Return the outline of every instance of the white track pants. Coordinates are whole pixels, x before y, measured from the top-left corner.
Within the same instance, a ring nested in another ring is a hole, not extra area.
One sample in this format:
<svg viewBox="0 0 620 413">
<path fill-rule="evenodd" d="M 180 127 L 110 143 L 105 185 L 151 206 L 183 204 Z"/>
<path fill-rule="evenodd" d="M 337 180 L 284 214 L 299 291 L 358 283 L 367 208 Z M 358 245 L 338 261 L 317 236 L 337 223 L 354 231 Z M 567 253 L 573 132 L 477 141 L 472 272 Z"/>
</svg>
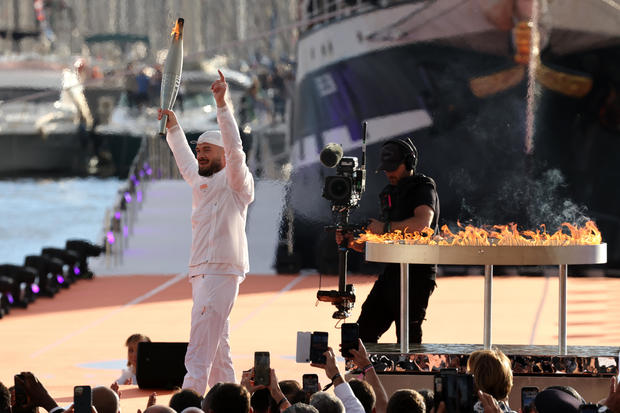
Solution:
<svg viewBox="0 0 620 413">
<path fill-rule="evenodd" d="M 205 394 L 207 383 L 210 387 L 219 382 L 236 382 L 231 356 L 229 341 L 229 316 L 237 296 L 241 277 L 233 275 L 207 275 L 191 278 L 193 302 L 189 343 L 185 359 L 187 373 L 184 378 L 183 388 L 192 388 L 201 395 Z"/>
</svg>

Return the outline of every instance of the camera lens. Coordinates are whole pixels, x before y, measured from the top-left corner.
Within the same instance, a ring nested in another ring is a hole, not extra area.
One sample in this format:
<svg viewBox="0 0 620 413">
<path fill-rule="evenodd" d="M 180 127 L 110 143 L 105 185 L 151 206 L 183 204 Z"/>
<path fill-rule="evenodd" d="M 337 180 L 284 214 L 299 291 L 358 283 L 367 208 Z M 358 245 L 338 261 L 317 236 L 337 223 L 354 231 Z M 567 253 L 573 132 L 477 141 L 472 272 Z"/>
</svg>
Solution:
<svg viewBox="0 0 620 413">
<path fill-rule="evenodd" d="M 337 176 L 331 176 L 333 177 L 328 177 L 325 184 L 324 197 L 330 200 L 338 202 L 339 201 L 348 201 L 351 195 L 351 179 L 347 177 Z"/>
</svg>

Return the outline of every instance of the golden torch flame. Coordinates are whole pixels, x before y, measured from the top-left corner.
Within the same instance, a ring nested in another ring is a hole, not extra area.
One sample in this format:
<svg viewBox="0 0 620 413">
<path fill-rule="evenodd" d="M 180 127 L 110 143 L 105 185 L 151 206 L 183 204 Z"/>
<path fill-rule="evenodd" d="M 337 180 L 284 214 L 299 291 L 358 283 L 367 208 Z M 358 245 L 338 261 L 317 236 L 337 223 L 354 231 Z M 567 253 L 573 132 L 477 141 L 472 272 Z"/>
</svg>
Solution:
<svg viewBox="0 0 620 413">
<path fill-rule="evenodd" d="M 416 231 L 412 232 L 397 230 L 391 233 L 379 235 L 368 232 L 360 235 L 356 242 L 361 243 L 365 242 L 390 243 L 403 241 L 408 244 L 429 245 L 493 246 L 555 246 L 578 245 L 599 245 L 602 241 L 601 233 L 593 221 L 588 221 L 582 228 L 566 222 L 553 234 L 548 233 L 545 226 L 541 224 L 540 229 L 519 231 L 516 224 L 512 223 L 507 225 L 495 225 L 488 230 L 470 225 L 464 226 L 458 221 L 457 225 L 461 229 L 454 234 L 446 225 L 442 226 L 440 234 L 435 236 L 432 229 L 426 228 L 420 232 Z"/>
<path fill-rule="evenodd" d="M 180 17 L 176 22 L 170 35 L 175 37 L 174 38 L 178 40 L 182 35 L 182 32 L 184 20 Z"/>
</svg>

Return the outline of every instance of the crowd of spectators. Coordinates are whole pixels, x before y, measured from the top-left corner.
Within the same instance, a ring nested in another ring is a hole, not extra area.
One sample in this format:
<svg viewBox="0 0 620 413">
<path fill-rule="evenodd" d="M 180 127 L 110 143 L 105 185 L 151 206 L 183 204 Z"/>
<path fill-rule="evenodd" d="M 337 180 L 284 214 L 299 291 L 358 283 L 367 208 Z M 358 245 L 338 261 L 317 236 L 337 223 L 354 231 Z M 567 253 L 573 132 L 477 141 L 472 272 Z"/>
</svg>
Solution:
<svg viewBox="0 0 620 413">
<path fill-rule="evenodd" d="M 311 364 L 324 372 L 324 376 L 329 384 L 315 392 L 303 387 L 295 380 L 279 380 L 274 369 L 270 369 L 270 380 L 268 385 L 255 385 L 254 380 L 254 367 L 244 371 L 240 383 L 219 383 L 210 388 L 204 396 L 191 389 L 178 389 L 171 397 L 168 405 L 157 404 L 157 395 L 152 393 L 143 413 L 274 413 L 279 412 L 310 413 L 450 413 L 453 408 L 445 395 L 438 401 L 431 389 L 401 389 L 388 396 L 371 362 L 363 343 L 359 341 L 358 350 L 351 349 L 352 362 L 357 368 L 346 375 L 339 369 L 335 353 L 330 347 L 325 354 L 325 364 Z M 499 349 L 474 351 L 467 359 L 467 377 L 471 378 L 476 399 L 470 412 L 513 412 L 509 405 L 508 396 L 513 386 L 512 367 L 510 361 Z M 544 389 L 537 394 L 532 405 L 519 412 L 554 413 L 558 412 L 575 413 L 581 412 L 584 406 L 593 406 L 600 412 L 620 413 L 620 386 L 617 382 L 617 377 L 612 377 L 608 397 L 591 405 L 587 403 L 575 389 L 567 386 L 554 386 Z M 21 389 L 17 392 L 14 387 L 8 388 L 0 382 L 0 413 L 35 413 L 38 407 L 43 407 L 49 413 L 74 413 L 74 404 L 64 407 L 58 406 L 40 381 L 31 372 L 22 372 L 16 376 L 15 383 Z M 92 388 L 92 413 L 121 413 L 122 394 L 115 382 L 111 387 L 99 386 Z M 135 335 L 127 343 L 128 348 L 137 340 L 144 340 L 145 336 Z"/>
</svg>

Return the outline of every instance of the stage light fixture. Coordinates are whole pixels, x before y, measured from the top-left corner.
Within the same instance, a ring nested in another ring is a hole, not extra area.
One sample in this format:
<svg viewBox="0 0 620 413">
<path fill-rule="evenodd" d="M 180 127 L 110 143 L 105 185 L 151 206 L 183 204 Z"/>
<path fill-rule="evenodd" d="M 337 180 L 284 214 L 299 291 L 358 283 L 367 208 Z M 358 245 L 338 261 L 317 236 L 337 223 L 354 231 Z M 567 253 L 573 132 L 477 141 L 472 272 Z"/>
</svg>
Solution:
<svg viewBox="0 0 620 413">
<path fill-rule="evenodd" d="M 37 296 L 35 292 L 37 290 L 39 278 L 36 270 L 32 268 L 10 264 L 0 265 L 0 275 L 6 277 L 11 278 L 15 281 L 11 290 L 10 293 L 14 301 L 11 305 L 27 308 L 28 304 L 34 301 Z M 32 288 L 33 285 L 37 285 L 37 288 Z"/>
<path fill-rule="evenodd" d="M 74 270 L 75 275 L 81 278 L 86 278 L 91 279 L 94 274 L 89 270 L 88 263 L 88 258 L 99 256 L 105 250 L 100 246 L 85 240 L 71 239 L 72 240 L 67 240 L 65 246 L 67 250 L 76 251 L 79 255 L 79 265 Z"/>
<path fill-rule="evenodd" d="M 67 288 L 77 280 L 74 272 L 74 268 L 79 265 L 80 258 L 78 253 L 72 250 L 63 249 L 57 248 L 47 247 L 42 249 L 41 255 L 60 259 L 63 263 L 63 270 L 61 276 L 65 279 L 61 287 Z"/>
<path fill-rule="evenodd" d="M 58 279 L 58 275 L 63 273 L 63 262 L 57 258 L 53 258 L 37 255 L 25 256 L 24 265 L 35 269 L 38 273 L 39 279 L 40 295 L 49 297 L 53 297 L 59 290 L 62 284 Z"/>
<path fill-rule="evenodd" d="M 6 315 L 10 314 L 10 308 L 14 300 L 12 296 L 11 291 L 15 282 L 13 279 L 5 276 L 0 276 L 0 319 Z"/>
</svg>

